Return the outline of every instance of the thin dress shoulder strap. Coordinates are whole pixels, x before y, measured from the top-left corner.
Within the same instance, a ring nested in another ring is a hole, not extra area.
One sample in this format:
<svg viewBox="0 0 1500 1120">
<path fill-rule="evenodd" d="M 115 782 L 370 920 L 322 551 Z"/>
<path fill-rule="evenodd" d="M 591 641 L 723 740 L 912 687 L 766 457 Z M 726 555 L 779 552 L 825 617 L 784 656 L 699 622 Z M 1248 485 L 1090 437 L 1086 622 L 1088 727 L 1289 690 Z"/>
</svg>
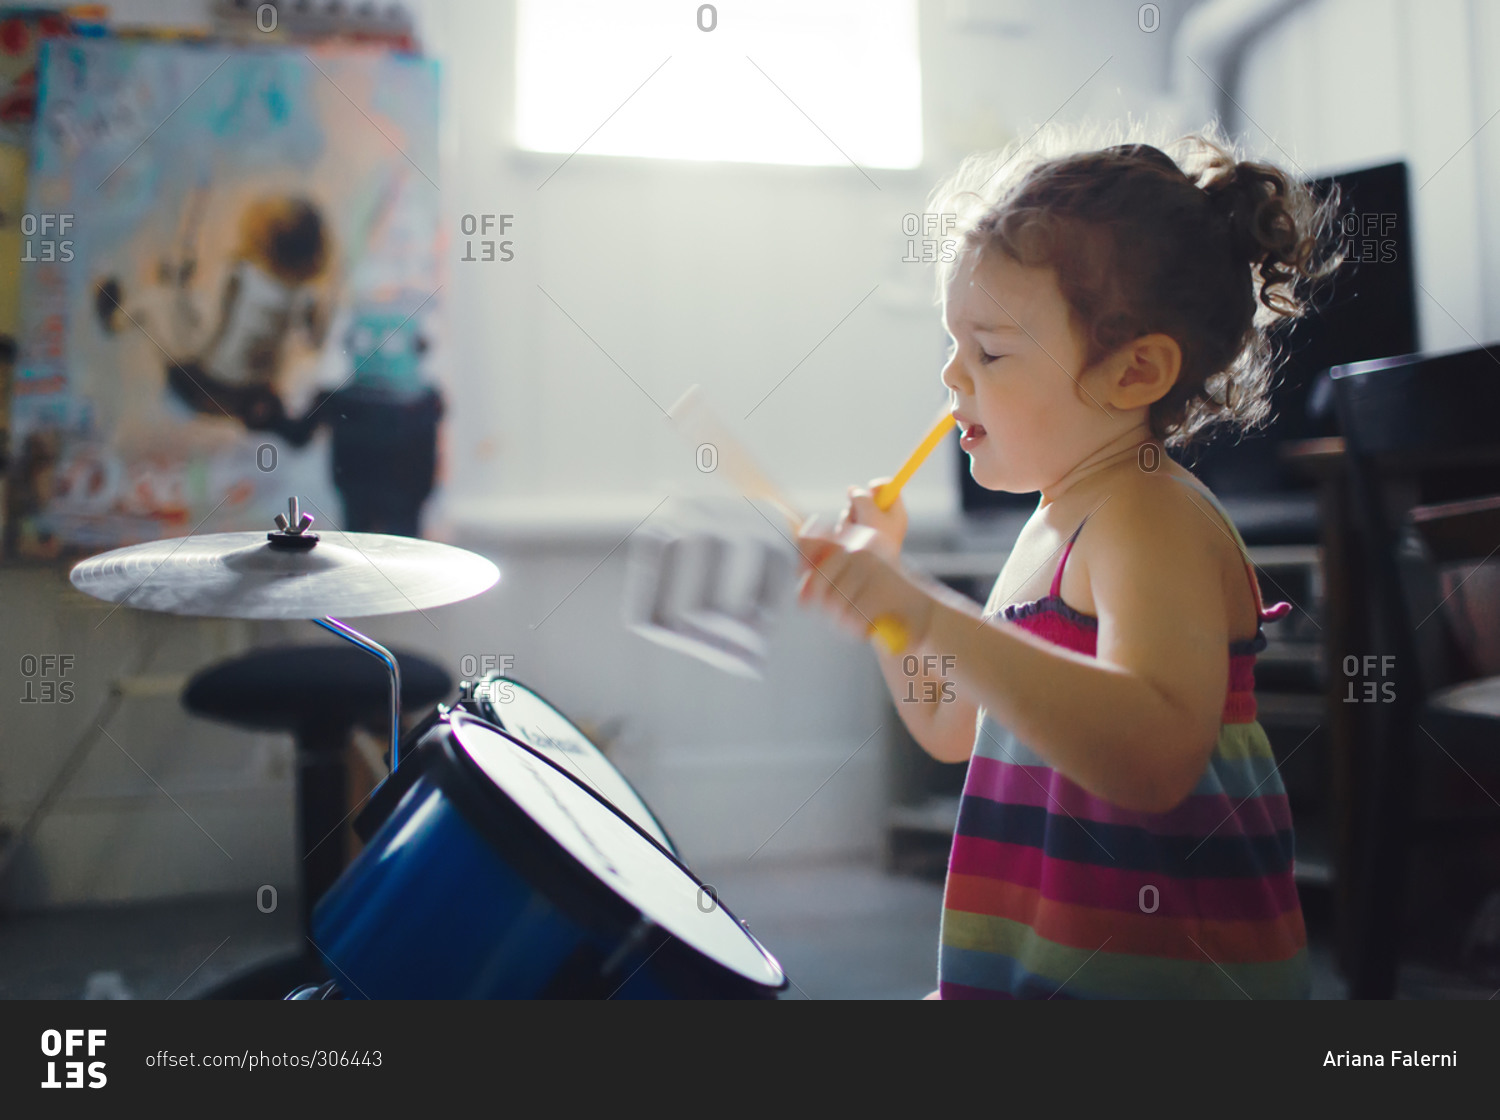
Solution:
<svg viewBox="0 0 1500 1120">
<path fill-rule="evenodd" d="M 1086 515 L 1067 542 L 1052 581 L 1048 597 L 1055 599 L 1059 597 L 1064 568 L 1079 535 L 1090 515 Z"/>
<path fill-rule="evenodd" d="M 1255 567 L 1249 556 L 1249 550 L 1233 521 L 1215 496 L 1204 487 L 1173 474 L 1169 474 L 1170 477 L 1207 501 L 1225 527 L 1238 548 L 1244 563 L 1259 622 L 1273 621 L 1284 617 L 1291 609 L 1291 603 L 1283 601 L 1266 608 L 1263 600 L 1255 572 Z"/>
</svg>

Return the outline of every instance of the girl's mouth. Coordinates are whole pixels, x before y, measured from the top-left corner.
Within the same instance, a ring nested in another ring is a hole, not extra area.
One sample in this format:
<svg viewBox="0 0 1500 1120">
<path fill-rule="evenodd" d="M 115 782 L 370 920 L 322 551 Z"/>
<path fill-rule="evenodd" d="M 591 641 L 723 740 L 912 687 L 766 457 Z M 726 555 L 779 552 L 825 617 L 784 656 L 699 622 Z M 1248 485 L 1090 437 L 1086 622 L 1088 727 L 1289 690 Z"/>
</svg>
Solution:
<svg viewBox="0 0 1500 1120">
<path fill-rule="evenodd" d="M 960 440 L 960 445 L 965 452 L 972 452 L 984 439 L 986 435 L 986 429 L 981 425 L 976 423 L 967 426 L 964 430 Z"/>
</svg>

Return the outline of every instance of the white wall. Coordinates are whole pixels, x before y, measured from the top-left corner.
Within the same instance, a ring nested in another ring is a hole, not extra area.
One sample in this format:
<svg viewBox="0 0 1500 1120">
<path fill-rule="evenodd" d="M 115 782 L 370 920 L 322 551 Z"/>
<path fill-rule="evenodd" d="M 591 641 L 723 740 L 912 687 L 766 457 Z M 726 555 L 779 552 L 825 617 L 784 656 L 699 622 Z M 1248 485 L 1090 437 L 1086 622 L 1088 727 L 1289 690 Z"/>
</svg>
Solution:
<svg viewBox="0 0 1500 1120">
<path fill-rule="evenodd" d="M 1500 216 L 1494 184 L 1500 180 L 1500 126 L 1491 120 L 1500 106 L 1500 81 L 1493 60 L 1500 48 L 1500 7 L 1487 0 L 1317 0 L 1293 13 L 1253 47 L 1246 59 L 1238 99 L 1250 118 L 1245 137 L 1273 157 L 1283 148 L 1313 175 L 1404 158 L 1411 166 L 1420 338 L 1423 350 L 1469 348 L 1500 336 Z"/>
<path fill-rule="evenodd" d="M 931 2 L 920 5 L 927 158 L 917 171 L 870 170 L 876 186 L 852 167 L 800 168 L 592 157 L 587 146 L 539 189 L 563 158 L 506 147 L 512 96 L 513 4 L 428 0 L 421 8 L 424 37 L 446 68 L 443 199 L 453 233 L 462 213 L 513 212 L 516 260 L 504 265 L 453 262 L 442 297 L 449 327 L 448 367 L 467 404 L 452 424 L 448 512 L 455 520 L 512 519 L 540 502 L 594 516 L 650 507 L 680 482 L 691 455 L 618 365 L 664 406 L 695 381 L 737 422 L 832 329 L 833 333 L 740 428 L 786 485 L 813 505 L 834 503 L 849 482 L 892 471 L 944 396 L 937 379 L 944 335 L 932 300 L 930 266 L 906 262 L 902 215 L 919 211 L 934 182 L 969 150 L 1000 145 L 1045 119 L 1143 112 L 1162 89 L 1168 41 L 1183 4 L 1164 4 L 1164 26 L 1149 35 L 1138 28 L 1137 5 L 1088 0 L 1056 4 Z M 952 469 L 948 463 L 920 475 L 908 493 L 914 507 L 939 512 L 953 509 Z M 978 30 L 1002 12 L 1030 27 L 1023 35 L 1003 36 Z M 603 122 L 630 90 L 592 89 Z M 642 58 L 642 78 L 660 62 Z M 876 294 L 833 330 L 866 294 Z M 726 5 L 719 27 L 733 22 Z"/>
<path fill-rule="evenodd" d="M 290 739 L 242 732 L 183 714 L 175 696 L 187 675 L 260 641 L 275 641 L 278 625 L 183 619 L 112 608 L 71 589 L 63 572 L 46 568 L 0 569 L 0 654 L 5 684 L 0 703 L 0 818 L 16 830 L 83 737 L 95 727 L 113 686 L 122 677 L 155 679 L 161 695 L 127 698 L 97 740 L 62 797 L 16 860 L 7 893 L 21 907 L 50 902 L 111 901 L 164 894 L 243 890 L 247 901 L 261 884 L 270 883 L 291 899 L 295 865 Z M 22 656 L 71 655 L 65 674 L 72 692 L 45 690 L 39 667 L 23 668 Z M 147 646 L 160 642 L 157 654 L 143 664 Z"/>
<path fill-rule="evenodd" d="M 441 298 L 447 338 L 433 360 L 449 379 L 448 483 L 434 522 L 450 539 L 493 555 L 505 571 L 500 587 L 471 603 L 368 623 L 372 637 L 432 655 L 457 678 L 465 655 L 514 657 L 513 669 L 581 721 L 622 724 L 618 758 L 695 863 L 745 859 L 797 811 L 756 859 L 873 853 L 881 837 L 886 758 L 881 734 L 855 753 L 870 732 L 895 719 L 868 654 L 812 618 L 788 613 L 777 628 L 766 681 L 732 679 L 632 636 L 619 623 L 625 548 L 609 553 L 662 496 L 704 484 L 647 400 L 538 289 L 539 284 L 662 404 L 698 380 L 741 416 L 873 287 L 880 288 L 740 429 L 807 508 L 832 508 L 848 483 L 893 470 L 942 400 L 936 375 L 944 341 L 925 266 L 905 263 L 901 220 L 963 153 L 1000 144 L 1048 118 L 1115 117 L 1160 106 L 1170 36 L 1187 4 L 1161 3 L 1162 27 L 1141 32 L 1135 5 L 1099 0 L 921 5 L 927 163 L 915 172 L 874 171 L 878 192 L 853 169 L 698 165 L 577 156 L 541 191 L 536 186 L 561 160 L 508 148 L 513 4 L 430 0 L 419 11 L 424 38 L 445 67 L 442 195 L 450 238 L 464 213 L 514 213 L 514 262 L 451 265 Z M 27 905 L 290 885 L 295 870 L 286 743 L 191 720 L 169 699 L 134 701 L 111 729 L 181 806 L 179 810 L 108 742 L 98 748 L 29 851 L 17 901 Z M 0 697 L 0 820 L 17 824 L 152 621 L 122 611 L 93 633 L 105 610 L 81 604 L 60 573 L 0 571 L 0 664 L 15 666 L 21 652 L 80 648 L 91 659 L 72 707 L 22 710 L 10 682 Z M 163 665 L 185 674 L 256 643 L 317 640 L 314 628 L 171 621 Z M 943 533 L 955 504 L 951 463 L 933 462 L 907 492 L 931 535 Z M 598 90 L 601 120 L 629 92 Z M 225 859 L 186 817 L 190 814 L 235 857 Z M 151 13 L 144 1 L 116 6 L 127 18 Z M 1026 26 L 1021 35 L 987 32 L 999 22 Z M 194 4 L 182 0 L 175 22 L 190 21 Z"/>
</svg>

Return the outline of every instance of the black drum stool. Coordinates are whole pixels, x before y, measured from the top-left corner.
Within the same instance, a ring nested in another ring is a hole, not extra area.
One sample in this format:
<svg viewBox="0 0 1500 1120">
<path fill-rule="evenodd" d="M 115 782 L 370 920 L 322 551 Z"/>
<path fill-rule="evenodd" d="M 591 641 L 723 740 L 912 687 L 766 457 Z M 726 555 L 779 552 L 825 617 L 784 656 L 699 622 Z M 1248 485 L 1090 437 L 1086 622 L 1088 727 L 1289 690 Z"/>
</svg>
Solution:
<svg viewBox="0 0 1500 1120">
<path fill-rule="evenodd" d="M 267 647 L 210 667 L 194 676 L 182 694 L 182 704 L 191 713 L 251 730 L 291 731 L 296 740 L 299 891 L 303 931 L 310 932 L 313 906 L 343 871 L 348 815 L 344 753 L 355 724 L 388 730 L 390 679 L 385 667 L 364 650 L 346 645 Z M 321 960 L 309 942 L 301 954 L 255 966 L 207 992 L 207 998 L 283 998 L 294 986 L 327 980 Z M 441 667 L 415 654 L 395 651 L 401 675 L 401 712 L 419 715 L 452 691 L 452 681 Z"/>
</svg>

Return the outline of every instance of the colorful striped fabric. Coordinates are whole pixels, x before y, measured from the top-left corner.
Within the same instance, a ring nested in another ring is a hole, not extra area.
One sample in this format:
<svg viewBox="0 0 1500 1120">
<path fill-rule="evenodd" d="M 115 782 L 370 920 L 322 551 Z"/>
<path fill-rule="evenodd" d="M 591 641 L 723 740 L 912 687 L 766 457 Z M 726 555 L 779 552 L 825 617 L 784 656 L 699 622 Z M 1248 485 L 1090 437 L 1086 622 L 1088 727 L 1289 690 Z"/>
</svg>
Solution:
<svg viewBox="0 0 1500 1120">
<path fill-rule="evenodd" d="M 1091 795 L 1051 767 L 982 710 L 950 858 L 940 938 L 939 987 L 941 998 L 1307 998 L 1310 985 L 1303 918 L 1293 878 L 1294 841 L 1290 809 L 1267 737 L 1254 715 L 1253 664 L 1266 639 L 1260 629 L 1252 641 L 1231 644 L 1230 688 L 1217 746 L 1195 790 L 1179 807 L 1160 815 L 1129 811 Z M 1061 576 L 1077 532 L 1062 556 L 1048 598 L 1005 608 L 1005 619 L 1054 643 L 1092 656 L 1096 650 L 1097 620 L 1073 610 L 1060 599 Z M 1290 604 L 1264 609 L 1248 559 L 1247 569 L 1261 621 L 1280 618 Z"/>
</svg>

